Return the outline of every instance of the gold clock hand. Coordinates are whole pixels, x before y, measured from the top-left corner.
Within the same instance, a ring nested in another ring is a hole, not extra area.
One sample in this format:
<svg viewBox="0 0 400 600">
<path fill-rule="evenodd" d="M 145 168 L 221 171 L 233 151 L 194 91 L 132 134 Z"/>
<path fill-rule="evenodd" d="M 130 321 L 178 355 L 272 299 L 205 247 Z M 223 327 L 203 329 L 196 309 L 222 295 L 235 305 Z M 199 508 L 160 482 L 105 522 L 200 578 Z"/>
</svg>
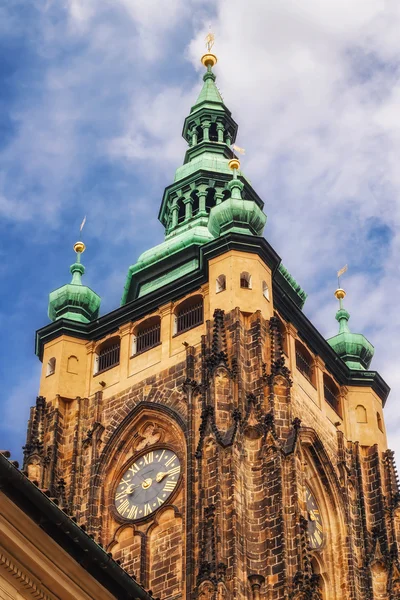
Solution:
<svg viewBox="0 0 400 600">
<path fill-rule="evenodd" d="M 156 480 L 157 482 L 161 482 L 163 478 L 170 474 L 176 474 L 179 471 L 179 466 L 177 472 L 177 468 L 176 467 L 166 472 L 159 472 L 156 477 Z"/>
</svg>

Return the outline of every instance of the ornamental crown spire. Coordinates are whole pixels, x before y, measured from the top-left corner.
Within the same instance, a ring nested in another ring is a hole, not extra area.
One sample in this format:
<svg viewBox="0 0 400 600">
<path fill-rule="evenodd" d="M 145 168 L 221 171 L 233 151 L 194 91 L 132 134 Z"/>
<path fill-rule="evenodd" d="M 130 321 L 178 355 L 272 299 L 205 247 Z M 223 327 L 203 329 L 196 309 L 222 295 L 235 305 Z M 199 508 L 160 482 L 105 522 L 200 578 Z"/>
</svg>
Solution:
<svg viewBox="0 0 400 600">
<path fill-rule="evenodd" d="M 50 293 L 48 312 L 49 318 L 53 321 L 64 318 L 85 323 L 92 321 L 98 317 L 101 299 L 95 292 L 88 287 L 82 284 L 82 277 L 85 271 L 85 267 L 81 262 L 81 255 L 85 250 L 85 244 L 79 240 L 74 246 L 74 250 L 76 254 L 76 261 L 71 265 L 70 270 L 72 277 L 71 283 L 63 286 Z"/>
<path fill-rule="evenodd" d="M 207 37 L 207 52 L 202 56 L 201 61 L 206 70 L 203 76 L 203 85 L 198 98 L 185 119 L 182 134 L 188 145 L 182 165 L 176 171 L 173 183 L 165 189 L 158 217 L 165 229 L 165 242 L 143 253 L 135 264 L 130 267 L 122 299 L 123 304 L 153 291 L 195 270 L 198 266 L 198 248 L 227 233 L 261 236 L 267 219 L 263 209 L 264 204 L 240 169 L 240 164 L 234 153 L 238 128 L 216 85 L 216 76 L 213 70 L 217 62 L 217 56 L 211 52 L 214 40 L 211 33 Z"/>
<path fill-rule="evenodd" d="M 346 363 L 349 368 L 357 370 L 364 370 L 369 368 L 374 352 L 374 348 L 370 342 L 361 334 L 351 333 L 348 324 L 350 318 L 350 314 L 343 306 L 343 300 L 347 294 L 340 286 L 335 292 L 335 296 L 339 302 L 339 309 L 336 314 L 336 319 L 339 324 L 339 333 L 331 338 L 327 340 L 330 345 L 340 357 Z"/>
</svg>

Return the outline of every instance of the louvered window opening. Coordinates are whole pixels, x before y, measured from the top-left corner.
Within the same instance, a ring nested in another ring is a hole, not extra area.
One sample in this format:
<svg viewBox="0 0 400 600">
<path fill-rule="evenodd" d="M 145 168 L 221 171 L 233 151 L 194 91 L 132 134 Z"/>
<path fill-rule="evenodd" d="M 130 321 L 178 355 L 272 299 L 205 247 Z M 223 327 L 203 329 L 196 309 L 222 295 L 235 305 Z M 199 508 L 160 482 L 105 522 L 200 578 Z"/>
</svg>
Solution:
<svg viewBox="0 0 400 600">
<path fill-rule="evenodd" d="M 177 318 L 177 333 L 181 333 L 199 325 L 203 322 L 203 301 L 197 304 L 185 309 L 183 309 L 178 313 Z"/>
<path fill-rule="evenodd" d="M 338 411 L 338 399 L 336 394 L 332 391 L 328 385 L 324 384 L 324 397 L 327 402 L 337 411 Z"/>
<path fill-rule="evenodd" d="M 248 279 L 246 278 L 241 278 L 240 281 L 240 287 L 243 288 L 249 289 L 250 287 L 250 283 Z"/>
<path fill-rule="evenodd" d="M 99 355 L 98 372 L 101 372 L 111 368 L 119 363 L 120 357 L 120 344 L 119 342 L 102 350 L 101 350 Z"/>
<path fill-rule="evenodd" d="M 306 357 L 300 352 L 296 350 L 296 366 L 299 371 L 308 379 L 309 379 L 311 383 L 312 372 L 312 366 L 310 360 Z"/>
<path fill-rule="evenodd" d="M 160 343 L 160 323 L 152 326 L 144 329 L 138 332 L 136 340 L 136 354 L 146 351 L 154 347 Z"/>
</svg>

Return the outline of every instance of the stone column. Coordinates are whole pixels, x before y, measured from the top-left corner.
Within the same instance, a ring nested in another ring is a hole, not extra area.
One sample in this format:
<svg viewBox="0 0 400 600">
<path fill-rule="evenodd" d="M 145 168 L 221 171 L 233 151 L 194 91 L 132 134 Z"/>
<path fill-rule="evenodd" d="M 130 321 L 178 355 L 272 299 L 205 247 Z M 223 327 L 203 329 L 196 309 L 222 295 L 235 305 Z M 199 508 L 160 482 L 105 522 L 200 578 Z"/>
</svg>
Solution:
<svg viewBox="0 0 400 600">
<path fill-rule="evenodd" d="M 195 127 L 193 127 L 190 131 L 189 133 L 191 137 L 191 141 L 190 144 L 191 146 L 195 146 L 197 143 L 198 139 L 197 128 Z"/>
<path fill-rule="evenodd" d="M 201 190 L 198 192 L 199 202 L 199 216 L 205 216 L 207 215 L 206 208 L 206 203 L 207 191 L 205 190 Z"/>
<path fill-rule="evenodd" d="M 172 215 L 172 220 L 171 229 L 173 229 L 177 226 L 178 222 L 178 218 L 179 208 L 177 202 L 177 198 L 176 200 L 175 198 L 174 203 L 171 209 Z"/>
<path fill-rule="evenodd" d="M 208 121 L 204 121 L 201 126 L 203 130 L 203 140 L 205 141 L 209 141 L 209 130 L 211 123 Z"/>
<path fill-rule="evenodd" d="M 325 364 L 319 356 L 315 356 L 314 363 L 313 367 L 315 371 L 315 385 L 317 389 L 318 395 L 318 404 L 321 409 L 323 409 L 324 403 L 324 390 L 323 375 Z"/>
<path fill-rule="evenodd" d="M 131 338 L 130 334 L 131 332 L 131 323 L 128 323 L 119 328 L 120 342 L 120 362 L 119 366 L 120 374 L 120 380 L 124 381 L 128 378 L 129 366 L 129 360 L 131 356 L 130 340 Z"/>
<path fill-rule="evenodd" d="M 287 343 L 288 361 L 288 366 L 291 373 L 294 373 L 296 366 L 296 353 L 295 344 L 297 336 L 297 330 L 292 323 L 287 323 L 286 326 Z"/>
<path fill-rule="evenodd" d="M 225 128 L 223 123 L 219 123 L 218 121 L 217 125 L 217 129 L 218 141 L 219 142 L 223 143 L 224 139 L 224 132 Z"/>
<path fill-rule="evenodd" d="M 166 360 L 170 357 L 171 339 L 173 332 L 173 323 L 172 304 L 171 302 L 160 308 L 161 324 L 160 333 L 161 345 L 161 359 Z"/>
<path fill-rule="evenodd" d="M 189 197 L 183 198 L 183 202 L 185 206 L 185 221 L 187 221 L 191 219 L 192 217 L 192 211 L 193 199 L 190 195 Z"/>
<path fill-rule="evenodd" d="M 261 575 L 253 574 L 248 576 L 248 579 L 252 590 L 253 600 L 260 600 L 260 590 L 265 581 L 265 578 Z"/>
</svg>

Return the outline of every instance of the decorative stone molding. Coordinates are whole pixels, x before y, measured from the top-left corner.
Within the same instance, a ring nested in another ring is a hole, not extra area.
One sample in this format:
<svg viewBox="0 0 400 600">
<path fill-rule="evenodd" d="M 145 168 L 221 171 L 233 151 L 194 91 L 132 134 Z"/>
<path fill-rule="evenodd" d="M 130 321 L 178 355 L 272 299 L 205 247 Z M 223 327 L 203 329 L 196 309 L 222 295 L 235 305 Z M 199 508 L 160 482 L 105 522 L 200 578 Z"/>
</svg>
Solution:
<svg viewBox="0 0 400 600">
<path fill-rule="evenodd" d="M 8 556 L 4 552 L 0 547 L 0 566 L 15 578 L 19 584 L 35 598 L 39 600 L 56 600 L 55 596 L 49 594 L 41 588 L 41 586 L 35 581 L 31 575 L 27 573 Z"/>
</svg>

